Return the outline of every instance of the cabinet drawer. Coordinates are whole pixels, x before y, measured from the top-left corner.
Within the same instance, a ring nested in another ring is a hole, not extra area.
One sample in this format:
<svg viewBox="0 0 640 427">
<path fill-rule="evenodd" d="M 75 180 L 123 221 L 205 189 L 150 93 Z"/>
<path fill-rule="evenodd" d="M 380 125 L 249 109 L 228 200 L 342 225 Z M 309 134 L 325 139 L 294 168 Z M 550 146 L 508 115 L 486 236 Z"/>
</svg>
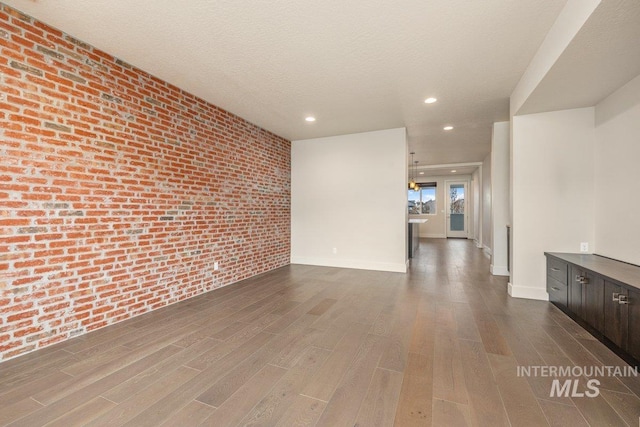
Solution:
<svg viewBox="0 0 640 427">
<path fill-rule="evenodd" d="M 554 303 L 567 309 L 568 303 L 568 289 L 567 285 L 560 282 L 551 277 L 547 277 L 547 291 L 549 295 L 549 301 Z"/>
<path fill-rule="evenodd" d="M 549 257 L 547 260 L 547 275 L 558 281 L 566 286 L 567 284 L 567 280 L 568 264 L 562 261 Z"/>
</svg>

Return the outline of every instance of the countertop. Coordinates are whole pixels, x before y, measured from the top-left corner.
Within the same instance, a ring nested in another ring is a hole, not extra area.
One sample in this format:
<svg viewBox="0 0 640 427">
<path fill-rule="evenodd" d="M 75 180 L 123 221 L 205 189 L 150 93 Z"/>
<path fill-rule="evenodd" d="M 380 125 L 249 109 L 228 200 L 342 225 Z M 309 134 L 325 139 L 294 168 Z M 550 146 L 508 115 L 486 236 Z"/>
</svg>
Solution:
<svg viewBox="0 0 640 427">
<path fill-rule="evenodd" d="M 561 253 L 550 253 L 546 252 L 544 253 L 600 274 L 622 283 L 628 284 L 630 286 L 640 289 L 640 266 L 634 265 L 593 254 Z"/>
</svg>

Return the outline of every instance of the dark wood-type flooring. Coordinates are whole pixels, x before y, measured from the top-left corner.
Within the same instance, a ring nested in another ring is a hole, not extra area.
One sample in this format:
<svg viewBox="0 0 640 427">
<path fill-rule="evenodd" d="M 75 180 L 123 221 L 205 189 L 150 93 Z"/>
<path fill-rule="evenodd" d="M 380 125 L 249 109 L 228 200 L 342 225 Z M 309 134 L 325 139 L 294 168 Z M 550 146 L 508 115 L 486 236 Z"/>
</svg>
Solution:
<svg viewBox="0 0 640 427">
<path fill-rule="evenodd" d="M 507 297 L 507 279 L 489 275 L 489 260 L 472 242 L 463 240 L 423 240 L 408 274 L 401 274 L 294 265 L 280 269 L 28 355 L 0 364 L 0 425 L 23 426 L 197 426 L 423 426 L 638 426 L 640 414 L 640 378 L 601 376 L 598 397 L 550 397 L 552 378 L 517 376 L 517 366 L 626 366 L 620 359 L 551 304 Z M 579 390 L 586 390 L 584 377 Z"/>
</svg>

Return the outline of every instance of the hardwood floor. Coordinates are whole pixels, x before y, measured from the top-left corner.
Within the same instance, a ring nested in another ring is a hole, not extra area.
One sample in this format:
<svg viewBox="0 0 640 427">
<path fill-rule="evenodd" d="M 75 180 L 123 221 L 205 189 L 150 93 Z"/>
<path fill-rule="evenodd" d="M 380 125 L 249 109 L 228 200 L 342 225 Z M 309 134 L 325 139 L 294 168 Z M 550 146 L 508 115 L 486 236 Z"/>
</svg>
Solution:
<svg viewBox="0 0 640 427">
<path fill-rule="evenodd" d="M 507 278 L 490 276 L 487 257 L 468 240 L 423 240 L 408 274 L 303 266 L 289 266 L 25 356 L 0 364 L 0 425 L 23 426 L 56 425 L 125 426 L 401 426 L 637 426 L 640 419 L 640 378 L 601 376 L 597 397 L 550 396 L 553 378 L 541 376 L 518 376 L 518 367 L 543 366 L 626 366 L 624 362 L 548 302 L 513 299 L 506 294 Z M 579 378 L 579 391 L 585 391 L 586 378 Z"/>
</svg>

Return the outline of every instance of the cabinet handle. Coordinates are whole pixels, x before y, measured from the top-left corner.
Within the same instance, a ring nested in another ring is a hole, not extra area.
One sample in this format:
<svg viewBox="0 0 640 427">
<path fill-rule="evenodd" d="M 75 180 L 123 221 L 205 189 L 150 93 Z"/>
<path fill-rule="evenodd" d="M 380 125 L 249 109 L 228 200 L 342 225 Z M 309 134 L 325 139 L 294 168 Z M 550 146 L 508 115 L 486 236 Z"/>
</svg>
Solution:
<svg viewBox="0 0 640 427">
<path fill-rule="evenodd" d="M 556 291 L 560 291 L 560 288 L 555 287 L 551 287 L 552 290 Z"/>
<path fill-rule="evenodd" d="M 557 272 L 561 270 L 558 268 L 552 267 L 551 270 Z"/>
<path fill-rule="evenodd" d="M 628 296 L 626 295 L 619 295 L 619 301 L 618 299 L 619 304 L 623 304 L 625 305 L 629 304 Z"/>
<path fill-rule="evenodd" d="M 619 302 L 619 298 L 620 294 L 618 293 L 613 293 L 612 296 L 612 301 L 615 302 Z"/>
</svg>

